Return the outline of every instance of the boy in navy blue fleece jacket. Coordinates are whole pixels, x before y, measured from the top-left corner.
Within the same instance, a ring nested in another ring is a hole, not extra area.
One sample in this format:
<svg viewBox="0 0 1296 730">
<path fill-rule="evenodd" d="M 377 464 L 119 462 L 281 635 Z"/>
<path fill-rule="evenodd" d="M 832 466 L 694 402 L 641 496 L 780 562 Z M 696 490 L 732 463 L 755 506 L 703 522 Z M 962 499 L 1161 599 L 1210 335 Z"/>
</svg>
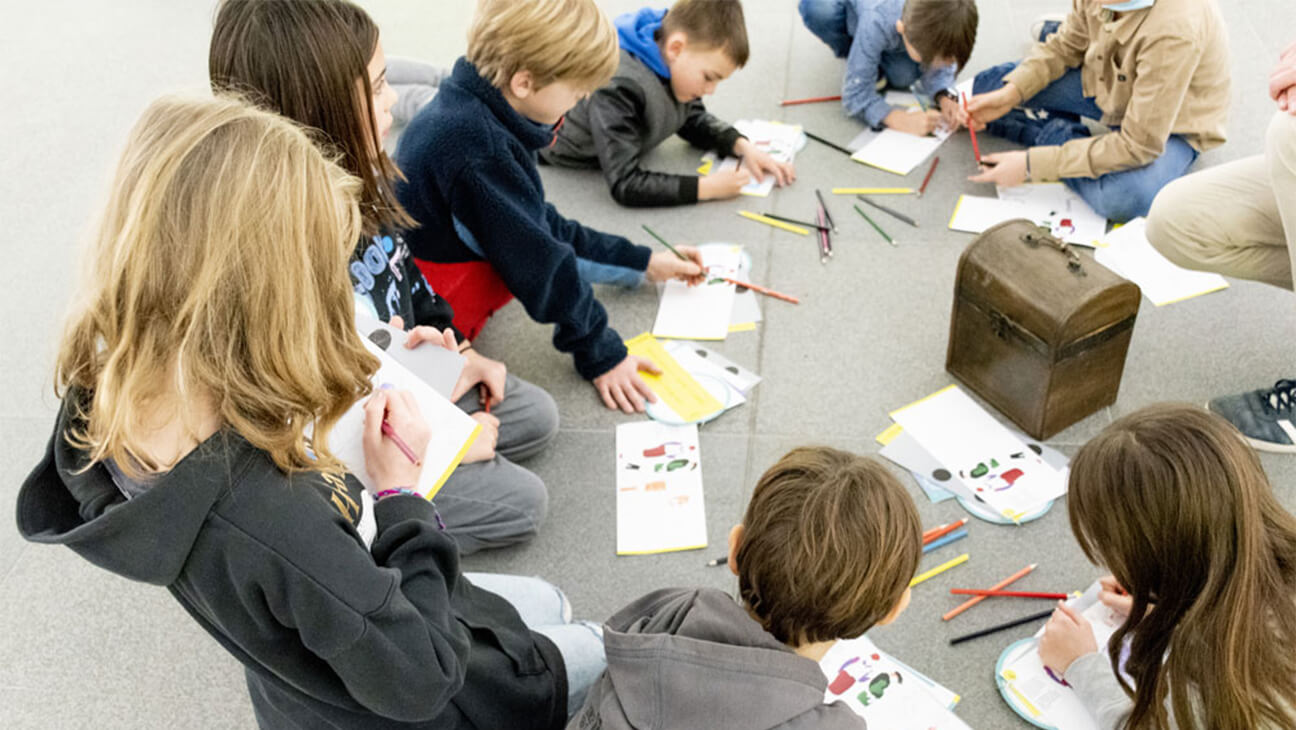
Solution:
<svg viewBox="0 0 1296 730">
<path fill-rule="evenodd" d="M 481 320 L 504 301 L 480 302 L 499 282 L 518 298 L 534 320 L 556 325 L 553 340 L 558 349 L 572 354 L 579 374 L 593 381 L 607 407 L 642 412 L 645 400 L 656 400 L 636 371 L 657 372 L 656 365 L 629 355 L 619 335 L 609 326 L 607 313 L 594 296 L 589 281 L 625 280 L 626 273 L 656 281 L 674 278 L 696 282 L 702 278 L 700 253 L 692 247 L 680 247 L 688 261 L 638 246 L 621 237 L 599 232 L 562 217 L 546 200 L 536 165 L 537 151 L 551 144 L 563 113 L 610 78 L 618 63 L 616 32 L 591 0 L 536 0 L 522 4 L 503 0 L 482 0 L 470 32 L 467 56 L 458 60 L 447 83 L 404 131 L 396 159 L 409 180 L 396 189 L 401 204 L 422 225 L 408 234 L 415 256 L 445 266 L 433 267 L 432 285 L 459 311 L 482 311 Z M 471 336 L 482 322 L 455 322 Z"/>
</svg>

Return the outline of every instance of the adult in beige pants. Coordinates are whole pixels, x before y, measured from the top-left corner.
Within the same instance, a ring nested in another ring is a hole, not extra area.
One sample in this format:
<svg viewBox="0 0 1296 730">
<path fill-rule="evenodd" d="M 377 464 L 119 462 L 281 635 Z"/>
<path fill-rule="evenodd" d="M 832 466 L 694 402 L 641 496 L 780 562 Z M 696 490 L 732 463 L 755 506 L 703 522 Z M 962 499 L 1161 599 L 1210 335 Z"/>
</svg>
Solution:
<svg viewBox="0 0 1296 730">
<path fill-rule="evenodd" d="M 1147 233 L 1150 243 L 1172 262 L 1187 268 L 1255 280 L 1292 290 L 1296 265 L 1296 42 L 1286 50 L 1270 79 L 1270 94 L 1280 107 L 1268 126 L 1264 154 L 1228 163 L 1180 178 L 1164 187 L 1155 200 L 1148 216 Z M 1296 379 L 1282 379 L 1270 388 L 1212 399 L 1207 407 L 1231 421 L 1257 449 L 1296 454 L 1296 428 L 1293 424 L 1296 402 Z"/>
</svg>

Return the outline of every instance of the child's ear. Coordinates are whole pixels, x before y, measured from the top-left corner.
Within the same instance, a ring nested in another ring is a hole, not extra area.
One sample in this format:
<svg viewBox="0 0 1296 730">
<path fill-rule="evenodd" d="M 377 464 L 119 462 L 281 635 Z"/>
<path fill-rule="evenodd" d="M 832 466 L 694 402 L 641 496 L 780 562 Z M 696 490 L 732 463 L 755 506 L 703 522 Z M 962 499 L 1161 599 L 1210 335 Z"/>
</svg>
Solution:
<svg viewBox="0 0 1296 730">
<path fill-rule="evenodd" d="M 534 80 L 530 71 L 524 70 L 515 73 L 511 78 L 509 84 L 509 90 L 515 98 L 524 99 L 530 96 L 534 90 Z"/>
<path fill-rule="evenodd" d="M 911 597 L 911 588 L 907 587 L 891 610 L 877 625 L 881 626 L 891 624 L 908 607 Z"/>
<path fill-rule="evenodd" d="M 741 544 L 744 531 L 744 527 L 741 523 L 733 526 L 729 534 L 728 541 L 728 560 L 727 564 L 730 570 L 734 575 L 738 575 L 737 555 L 738 549 Z"/>
<path fill-rule="evenodd" d="M 667 63 L 672 63 L 676 61 L 685 49 L 687 45 L 687 35 L 682 31 L 676 31 L 668 35 L 663 45 L 663 54 Z"/>
</svg>

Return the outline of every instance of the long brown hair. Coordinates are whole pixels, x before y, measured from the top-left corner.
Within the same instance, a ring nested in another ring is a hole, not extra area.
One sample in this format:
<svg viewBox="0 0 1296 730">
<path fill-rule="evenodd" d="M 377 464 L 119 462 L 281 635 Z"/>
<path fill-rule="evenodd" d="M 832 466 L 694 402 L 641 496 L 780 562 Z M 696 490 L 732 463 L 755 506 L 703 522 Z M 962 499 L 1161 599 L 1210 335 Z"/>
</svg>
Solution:
<svg viewBox="0 0 1296 730">
<path fill-rule="evenodd" d="M 355 201 L 359 182 L 325 157 L 303 131 L 286 119 L 231 98 L 187 99 L 170 97 L 153 102 L 135 126 L 120 159 L 107 202 L 83 259 L 82 282 L 62 339 L 56 370 L 56 390 L 72 411 L 68 442 L 88 453 L 88 464 L 110 458 L 130 473 L 164 471 L 172 465 L 153 461 L 140 444 L 155 423 L 156 407 L 167 405 L 166 417 L 179 416 L 192 434 L 197 430 L 187 409 L 200 400 L 211 404 L 224 424 L 264 451 L 285 471 L 314 470 L 341 474 L 346 469 L 327 449 L 327 434 L 349 407 L 372 388 L 369 379 L 379 365 L 357 335 L 346 264 L 361 226 Z M 314 423 L 313 443 L 307 443 L 304 433 Z"/>
<path fill-rule="evenodd" d="M 1296 728 L 1296 559 L 1296 519 L 1278 503 L 1258 459 L 1228 422 L 1200 408 L 1184 405 L 1160 405 L 1142 409 L 1115 422 L 1080 450 L 1072 464 L 1068 500 L 1071 528 L 1088 559 L 1107 567 L 1133 597 L 1132 611 L 1107 648 L 1114 668 L 1125 640 L 1131 639 L 1126 667 L 1134 686 L 1120 682 L 1135 703 L 1127 727 L 1168 729 L 1167 696 L 1176 726 L 1183 729 L 1246 730 L 1262 727 Z"/>
<path fill-rule="evenodd" d="M 333 147 L 349 173 L 363 181 L 360 200 L 367 236 L 383 228 L 411 228 L 417 224 L 398 203 L 392 183 L 403 177 L 383 149 L 381 138 L 373 127 L 373 92 L 367 67 L 379 41 L 379 29 L 364 10 L 345 0 L 224 0 L 218 9 L 209 52 L 209 77 L 214 93 L 233 91 L 318 132 L 320 143 Z"/>
</svg>

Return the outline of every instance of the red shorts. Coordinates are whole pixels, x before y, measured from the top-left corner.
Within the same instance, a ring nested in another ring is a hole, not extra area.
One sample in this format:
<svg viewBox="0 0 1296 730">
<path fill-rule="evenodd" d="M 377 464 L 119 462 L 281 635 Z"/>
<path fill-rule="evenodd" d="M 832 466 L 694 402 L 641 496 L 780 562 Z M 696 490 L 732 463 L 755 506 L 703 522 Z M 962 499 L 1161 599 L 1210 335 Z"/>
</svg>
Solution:
<svg viewBox="0 0 1296 730">
<path fill-rule="evenodd" d="M 514 297 L 487 260 L 456 263 L 438 263 L 416 260 L 417 265 L 424 275 L 434 292 L 450 303 L 454 310 L 453 325 L 470 340 L 475 339 L 491 315 L 510 301 Z"/>
</svg>

